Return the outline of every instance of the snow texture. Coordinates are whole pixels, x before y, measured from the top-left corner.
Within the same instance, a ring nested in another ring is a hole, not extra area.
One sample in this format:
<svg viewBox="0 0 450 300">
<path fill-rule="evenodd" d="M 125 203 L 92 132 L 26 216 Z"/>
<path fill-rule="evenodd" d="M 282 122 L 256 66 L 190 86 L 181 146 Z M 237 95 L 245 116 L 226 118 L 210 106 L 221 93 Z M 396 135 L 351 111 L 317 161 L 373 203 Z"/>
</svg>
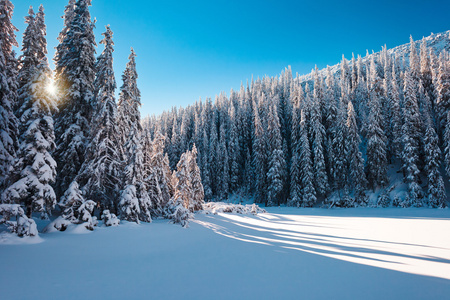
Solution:
<svg viewBox="0 0 450 300">
<path fill-rule="evenodd" d="M 53 299 L 137 299 L 150 296 L 155 299 L 401 299 L 443 299 L 450 294 L 450 239 L 446 238 L 450 229 L 450 209 L 370 209 L 319 209 L 269 208 L 268 213 L 244 215 L 231 213 L 197 214 L 188 229 L 168 224 L 166 220 L 155 220 L 152 224 L 127 222 L 117 227 L 98 227 L 93 233 L 78 227 L 69 230 L 41 235 L 42 243 L 30 245 L 4 245 L 15 241 L 0 234 L 0 263 L 3 275 L 0 284 L 3 299 L 32 299 L 39 295 L 48 295 Z M 25 289 L 22 281 L 16 278 L 25 270 L 31 279 Z"/>
</svg>

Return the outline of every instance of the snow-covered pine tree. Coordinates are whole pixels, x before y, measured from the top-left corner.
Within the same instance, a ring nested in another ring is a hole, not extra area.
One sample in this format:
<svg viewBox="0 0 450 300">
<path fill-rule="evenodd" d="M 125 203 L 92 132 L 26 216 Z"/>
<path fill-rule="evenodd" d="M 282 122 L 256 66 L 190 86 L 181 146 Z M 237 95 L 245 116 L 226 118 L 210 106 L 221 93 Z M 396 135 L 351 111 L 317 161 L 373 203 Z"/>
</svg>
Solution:
<svg viewBox="0 0 450 300">
<path fill-rule="evenodd" d="M 425 165 L 425 169 L 428 181 L 428 205 L 434 208 L 443 208 L 447 206 L 446 202 L 447 198 L 443 179 L 440 172 L 441 162 L 441 151 L 439 147 L 439 141 L 430 116 L 431 105 L 431 101 L 429 97 L 426 97 L 427 103 L 426 109 L 424 110 L 425 124 L 426 127 L 424 139 Z"/>
<path fill-rule="evenodd" d="M 152 205 L 151 200 L 147 192 L 147 188 L 144 177 L 145 171 L 143 152 L 141 141 L 142 128 L 139 108 L 141 104 L 140 99 L 140 92 L 137 86 L 137 76 L 135 57 L 137 56 L 131 47 L 131 53 L 122 78 L 123 82 L 120 95 L 118 119 L 119 133 L 127 136 L 126 142 L 124 148 L 126 163 L 124 174 L 124 186 L 120 194 L 119 205 L 120 217 L 129 221 L 137 222 L 142 221 L 147 222 L 151 222 L 151 212 Z"/>
<path fill-rule="evenodd" d="M 401 158 L 402 146 L 402 121 L 400 103 L 400 97 L 399 88 L 397 82 L 395 65 L 393 63 L 392 68 L 392 76 L 391 80 L 392 80 L 390 87 L 391 87 L 391 114 L 390 123 L 392 136 L 391 154 L 398 158 Z"/>
<path fill-rule="evenodd" d="M 277 110 L 277 106 L 272 103 L 269 109 L 267 133 L 268 148 L 269 147 L 273 149 L 270 155 L 267 175 L 268 187 L 268 200 L 265 206 L 271 206 L 275 204 L 279 205 L 282 201 L 282 197 L 285 175 L 286 163 L 284 158 L 284 154 L 282 150 L 282 142 L 280 130 L 280 125 Z"/>
<path fill-rule="evenodd" d="M 356 117 L 352 102 L 348 102 L 347 117 L 347 123 L 346 121 L 347 130 L 345 148 L 345 156 L 347 157 L 348 165 L 348 182 L 349 188 L 353 189 L 354 191 L 355 200 L 354 205 L 361 206 L 367 206 L 367 199 L 365 195 L 366 181 L 364 170 L 364 161 L 360 148 L 361 141 L 356 121 Z"/>
<path fill-rule="evenodd" d="M 426 40 L 422 38 L 422 42 L 420 48 L 420 78 L 422 82 L 424 89 L 426 93 L 429 97 L 431 106 L 430 108 L 433 113 L 435 99 L 435 88 L 433 82 L 432 66 L 431 65 L 430 51 L 427 46 Z"/>
<path fill-rule="evenodd" d="M 17 92 L 16 114 L 20 117 L 20 113 L 18 111 L 22 106 L 29 96 L 28 94 L 30 79 L 35 71 L 40 61 L 37 55 L 37 52 L 39 49 L 37 38 L 38 34 L 38 29 L 36 25 L 35 14 L 31 5 L 29 8 L 28 14 L 25 18 L 25 22 L 27 26 L 24 32 L 22 42 L 22 55 L 19 56 L 19 62 L 20 68 L 18 74 L 18 80 L 19 88 Z"/>
<path fill-rule="evenodd" d="M 130 137 L 130 136 L 134 136 L 142 131 L 142 127 L 140 123 L 140 115 L 139 108 L 141 104 L 140 99 L 140 92 L 137 86 L 137 81 L 138 75 L 136 69 L 136 64 L 135 59 L 136 55 L 132 47 L 131 52 L 129 56 L 129 60 L 126 65 L 126 68 L 122 76 L 123 85 L 121 87 L 118 104 L 118 125 L 119 134 L 122 138 L 122 143 L 126 144 Z"/>
<path fill-rule="evenodd" d="M 324 148 L 326 133 L 322 120 L 321 102 L 323 102 L 321 94 L 322 88 L 314 86 L 314 91 L 311 109 L 311 119 L 310 124 L 311 128 L 312 150 L 314 185 L 318 195 L 324 196 L 328 191 L 329 187 L 328 182 L 328 177 L 326 171 Z M 316 80 L 315 85 L 320 85 L 320 80 Z M 306 102 L 308 103 L 309 96 L 307 93 L 306 98 Z M 303 115 L 307 113 L 307 111 L 303 111 Z M 306 124 L 302 130 L 306 130 Z M 306 123 L 306 115 L 304 122 Z M 301 147 L 305 147 L 302 144 Z"/>
<path fill-rule="evenodd" d="M 346 120 L 346 107 L 349 100 L 349 86 L 341 86 L 341 97 L 338 103 L 336 115 L 333 126 L 333 140 L 330 142 L 333 153 L 333 160 L 329 162 L 333 165 L 333 172 L 331 173 L 332 179 L 333 184 L 335 189 L 339 191 L 346 188 L 347 178 L 346 165 L 347 167 L 347 158 L 345 154 L 345 150 L 346 128 L 345 124 Z M 341 83 L 349 80 L 341 80 Z"/>
<path fill-rule="evenodd" d="M 292 152 L 292 156 L 290 170 L 290 195 L 288 205 L 298 207 L 301 205 L 301 179 L 300 175 L 301 171 L 300 162 L 300 146 L 301 148 L 300 138 L 302 133 L 300 125 L 301 117 L 300 103 L 302 100 L 302 88 L 299 86 L 295 86 L 294 90 L 293 90 L 291 95 L 295 96 L 294 97 L 294 102 L 292 122 L 291 139 L 292 143 L 291 146 Z"/>
<path fill-rule="evenodd" d="M 190 200 L 192 196 L 192 187 L 189 169 L 189 160 L 190 152 L 182 153 L 180 160 L 177 165 L 177 170 L 175 174 L 176 182 L 175 187 L 175 191 L 174 195 L 169 202 L 166 211 L 167 217 L 172 220 L 172 222 L 181 224 L 183 227 L 187 227 L 189 220 L 192 216 L 189 209 L 190 204 Z"/>
<path fill-rule="evenodd" d="M 150 169 L 149 176 L 153 177 L 146 179 L 149 181 L 148 185 L 149 195 L 153 205 L 153 214 L 157 216 L 163 216 L 164 209 L 173 194 L 173 188 L 171 184 L 171 174 L 169 165 L 168 156 L 164 154 L 164 145 L 165 137 L 159 132 L 157 132 L 153 141 L 152 142 Z M 156 183 L 151 184 L 154 179 Z"/>
<path fill-rule="evenodd" d="M 59 204 L 64 210 L 63 214 L 49 225 L 60 231 L 65 231 L 69 223 L 78 224 L 84 224 L 85 227 L 92 231 L 97 224 L 97 218 L 93 216 L 93 211 L 95 207 L 96 203 L 91 200 L 85 200 L 82 191 L 80 190 L 78 182 L 74 181 L 69 185 L 69 187 L 61 198 Z"/>
<path fill-rule="evenodd" d="M 253 110 L 255 114 L 254 119 L 255 124 L 254 127 L 255 132 L 253 142 L 253 167 L 256 173 L 256 180 L 255 184 L 256 190 L 255 200 L 259 203 L 265 203 L 267 199 L 267 188 L 268 188 L 266 180 L 267 161 L 266 144 L 264 131 L 261 123 L 261 119 L 257 107 Z"/>
<path fill-rule="evenodd" d="M 120 218 L 129 221 L 139 223 L 139 221 L 150 222 L 152 221 L 151 216 L 152 203 L 147 191 L 147 186 L 144 177 L 144 169 L 142 147 L 139 134 L 135 139 L 130 139 L 128 147 L 129 151 L 128 162 L 124 174 L 124 187 L 120 193 L 119 206 Z"/>
<path fill-rule="evenodd" d="M 94 99 L 95 59 L 95 48 L 96 44 L 93 30 L 95 25 L 90 16 L 89 9 L 91 0 L 77 0 L 72 18 L 62 38 L 60 50 L 56 57 L 56 66 L 55 82 L 58 88 L 60 97 L 58 103 L 59 112 L 55 117 L 56 141 L 57 148 L 54 156 L 58 164 L 58 175 L 56 183 L 56 191 L 61 196 L 78 173 L 85 159 L 84 155 L 90 134 L 89 130 L 92 124 L 92 117 L 95 106 Z"/>
<path fill-rule="evenodd" d="M 0 192 L 5 186 L 5 181 L 14 159 L 18 144 L 18 120 L 14 114 L 13 110 L 16 105 L 18 84 L 17 79 L 17 62 L 13 50 L 13 46 L 18 46 L 15 33 L 18 29 L 11 22 L 14 7 L 10 0 L 0 0 L 0 35 L 0 86 L 0 143 Z"/>
<path fill-rule="evenodd" d="M 235 106 L 231 104 L 229 113 L 230 117 L 230 126 L 229 149 L 228 154 L 229 152 L 230 170 L 230 193 L 236 192 L 240 183 L 240 159 L 241 161 L 240 155 L 241 153 L 240 148 L 238 126 L 238 115 L 236 112 Z"/>
<path fill-rule="evenodd" d="M 388 182 L 387 173 L 386 138 L 384 132 L 381 127 L 381 123 L 383 125 L 380 102 L 382 92 L 381 81 L 377 73 L 376 67 L 373 56 L 371 58 L 369 81 L 370 91 L 369 114 L 367 130 L 367 163 L 368 183 L 371 188 L 375 190 L 376 187 L 384 187 Z"/>
<path fill-rule="evenodd" d="M 450 110 L 447 114 L 446 126 L 444 132 L 443 138 L 444 144 L 444 152 L 445 158 L 444 156 L 445 167 L 446 173 L 449 178 L 450 176 Z"/>
<path fill-rule="evenodd" d="M 20 205 L 16 204 L 0 204 L 0 215 L 4 217 L 0 219 L 0 224 L 5 224 L 11 232 L 16 234 L 20 237 L 25 236 L 37 236 L 38 234 L 37 226 L 34 220 L 27 217 L 24 211 Z M 16 217 L 16 221 L 11 221 L 12 217 Z"/>
<path fill-rule="evenodd" d="M 61 18 L 65 21 L 64 22 L 63 28 L 59 34 L 57 40 L 58 38 L 59 43 L 56 48 L 54 59 L 55 65 L 57 69 L 55 71 L 58 75 L 58 73 L 62 72 L 62 67 L 59 60 L 63 59 L 68 51 L 68 43 L 64 42 L 65 39 L 75 15 L 75 6 L 76 0 L 69 0 L 68 4 L 65 7 L 64 14 Z"/>
<path fill-rule="evenodd" d="M 6 189 L 3 198 L 3 202 L 14 203 L 22 203 L 26 208 L 27 217 L 31 217 L 33 211 L 40 212 L 42 217 L 46 218 L 56 204 L 56 197 L 51 184 L 54 184 L 56 173 L 56 163 L 51 154 L 55 147 L 52 112 L 56 109 L 55 99 L 48 92 L 47 88 L 50 84 L 51 72 L 46 57 L 42 61 L 32 73 L 28 83 L 23 87 L 27 89 L 27 98 L 25 98 L 21 110 L 21 127 L 20 146 L 18 154 L 18 158 L 14 166 L 14 174 L 11 179 L 13 183 Z"/>
<path fill-rule="evenodd" d="M 39 29 L 37 33 L 36 39 L 40 49 L 44 50 L 37 53 L 37 59 L 42 60 L 47 54 L 47 41 L 46 37 L 47 31 L 46 33 L 45 17 L 44 8 L 42 4 L 41 4 L 36 15 L 35 23 L 37 28 Z"/>
<path fill-rule="evenodd" d="M 86 197 L 94 200 L 100 203 L 102 208 L 115 211 L 120 183 L 121 160 L 123 150 L 118 135 L 116 121 L 117 109 L 114 96 L 116 85 L 113 67 L 113 50 L 112 32 L 109 26 L 106 26 L 106 30 L 103 34 L 104 38 L 100 43 L 104 45 L 104 50 L 98 58 L 96 65 L 97 74 L 94 84 L 97 107 L 93 121 L 90 142 L 86 152 L 86 159 L 82 166 L 79 174 L 76 179 L 80 184 Z"/>
<path fill-rule="evenodd" d="M 437 77 L 437 84 L 436 88 L 437 92 L 437 98 L 436 102 L 437 108 L 436 107 L 438 118 L 438 131 L 442 134 L 445 130 L 447 122 L 447 114 L 450 110 L 450 69 L 448 60 L 446 58 L 446 53 L 442 51 L 439 57 L 439 67 Z M 449 143 L 449 140 L 444 140 L 444 143 Z"/>
<path fill-rule="evenodd" d="M 19 109 L 20 119 L 20 147 L 11 178 L 11 184 L 3 195 L 4 202 L 15 203 L 23 203 L 26 208 L 27 217 L 31 217 L 33 211 L 41 212 L 42 218 L 47 218 L 56 203 L 56 197 L 51 184 L 55 182 L 56 170 L 56 163 L 50 153 L 55 149 L 52 112 L 56 110 L 55 96 L 48 92 L 48 87 L 51 83 L 51 71 L 45 56 L 46 50 L 44 17 L 42 8 L 40 16 L 41 20 L 37 25 L 34 21 L 32 8 L 27 19 L 28 26 L 24 40 L 24 55 L 20 61 L 27 62 L 27 73 L 28 79 L 22 78 L 20 92 L 23 106 Z M 37 57 L 41 57 L 41 62 L 37 61 Z M 41 42 L 31 42 L 35 39 Z M 33 38 L 27 37 L 33 34 Z"/>
<path fill-rule="evenodd" d="M 198 154 L 196 146 L 194 144 L 191 152 L 189 152 L 189 158 L 188 165 L 190 174 L 190 178 L 192 189 L 192 197 L 189 206 L 189 210 L 192 212 L 202 210 L 202 204 L 204 204 L 204 191 L 203 186 L 201 181 L 200 170 L 197 164 L 197 154 Z"/>
<path fill-rule="evenodd" d="M 219 189 L 220 193 L 219 192 L 220 199 L 225 200 L 229 197 L 230 174 L 229 157 L 228 152 L 226 132 L 224 122 L 220 126 L 220 139 L 217 155 L 219 159 L 219 165 L 221 168 L 220 172 L 223 175 L 217 178 L 220 183 Z"/>
<path fill-rule="evenodd" d="M 313 184 L 314 178 L 311 154 L 308 137 L 308 131 L 306 127 L 306 118 L 303 110 L 301 111 L 300 126 L 300 138 L 298 148 L 299 146 L 299 164 L 301 183 L 301 192 L 302 200 L 301 205 L 304 207 L 312 207 L 315 203 L 317 199 L 316 196 L 316 191 Z"/>
<path fill-rule="evenodd" d="M 419 142 L 421 129 L 421 125 L 416 90 L 417 85 L 411 72 L 408 69 L 405 73 L 404 117 L 403 134 L 404 147 L 402 156 L 404 163 L 403 167 L 406 173 L 406 179 L 409 185 L 409 189 L 408 196 L 403 205 L 404 206 L 411 206 L 419 207 L 423 206 L 423 195 L 419 183 L 419 174 L 420 172 L 417 166 L 419 158 Z"/>
</svg>

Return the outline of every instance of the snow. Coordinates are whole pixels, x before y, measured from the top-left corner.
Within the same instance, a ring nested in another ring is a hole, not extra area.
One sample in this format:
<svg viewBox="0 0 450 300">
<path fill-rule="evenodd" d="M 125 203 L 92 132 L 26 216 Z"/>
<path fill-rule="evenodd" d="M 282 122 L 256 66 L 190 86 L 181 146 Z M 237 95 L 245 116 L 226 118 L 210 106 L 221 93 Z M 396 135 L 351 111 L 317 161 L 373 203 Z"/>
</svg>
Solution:
<svg viewBox="0 0 450 300">
<path fill-rule="evenodd" d="M 85 230 L 80 235 L 77 229 L 43 234 L 39 238 L 20 239 L 16 241 L 39 241 L 35 244 L 17 244 L 4 233 L 0 235 L 0 255 L 2 299 L 32 299 L 40 295 L 55 299 L 135 299 L 142 298 L 165 299 L 442 299 L 450 295 L 450 209 L 422 209 L 371 208 L 357 209 L 301 209 L 280 207 L 267 209 L 268 213 L 261 213 L 257 215 L 225 213 L 211 214 L 196 214 L 187 229 L 177 225 L 168 224 L 167 220 L 155 220 L 152 224 L 127 222 L 115 227 L 106 227 L 100 224 L 93 232 Z M 17 279 L 24 269 L 27 273 L 27 285 Z M 40 228 L 45 227 L 44 221 L 36 220 Z"/>
</svg>

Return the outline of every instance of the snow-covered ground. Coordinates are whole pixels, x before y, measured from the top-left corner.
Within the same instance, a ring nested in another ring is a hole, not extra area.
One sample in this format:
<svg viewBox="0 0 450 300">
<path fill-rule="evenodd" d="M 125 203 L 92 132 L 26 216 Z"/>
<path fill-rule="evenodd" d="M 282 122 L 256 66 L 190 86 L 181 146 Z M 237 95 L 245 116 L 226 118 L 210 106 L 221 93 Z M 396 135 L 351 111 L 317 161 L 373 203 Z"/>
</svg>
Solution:
<svg viewBox="0 0 450 300">
<path fill-rule="evenodd" d="M 93 233 L 78 229 L 41 234 L 39 238 L 12 240 L 8 234 L 0 234 L 0 299 L 9 299 L 366 299 L 450 299 L 450 210 L 418 209 L 317 209 L 268 208 L 268 213 L 255 215 L 221 214 L 196 214 L 196 218 L 187 229 L 158 219 L 151 224 L 124 223 L 118 227 L 98 227 Z"/>
</svg>

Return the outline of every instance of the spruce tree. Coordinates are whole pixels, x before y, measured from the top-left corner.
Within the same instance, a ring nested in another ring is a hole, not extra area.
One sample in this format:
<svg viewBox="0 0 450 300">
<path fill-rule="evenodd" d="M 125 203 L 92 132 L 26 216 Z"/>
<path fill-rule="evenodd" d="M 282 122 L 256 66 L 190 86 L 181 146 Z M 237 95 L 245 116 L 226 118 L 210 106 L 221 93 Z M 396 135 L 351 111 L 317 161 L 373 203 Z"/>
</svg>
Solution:
<svg viewBox="0 0 450 300">
<path fill-rule="evenodd" d="M 259 203 L 265 203 L 267 198 L 267 188 L 266 177 L 267 161 L 266 144 L 264 132 L 258 110 L 255 108 L 255 123 L 254 127 L 255 131 L 254 135 L 253 154 L 254 154 L 253 163 L 254 169 L 256 173 L 256 180 L 255 184 L 256 190 L 256 201 Z"/>
<path fill-rule="evenodd" d="M 372 55 L 370 67 L 370 96 L 369 111 L 370 111 L 367 130 L 367 162 L 368 182 L 369 186 L 375 190 L 376 187 L 383 187 L 388 184 L 387 171 L 386 138 L 381 126 L 383 124 L 380 103 L 380 96 L 382 92 L 380 79 L 377 73 L 374 60 Z"/>
<path fill-rule="evenodd" d="M 78 173 L 85 159 L 86 146 L 89 141 L 90 134 L 89 130 L 92 125 L 92 118 L 95 107 L 94 91 L 95 67 L 95 39 L 93 31 L 95 25 L 90 16 L 89 10 L 90 0 L 77 0 L 72 18 L 62 38 L 59 56 L 56 57 L 56 68 L 55 81 L 59 90 L 58 113 L 55 120 L 56 142 L 57 147 L 55 157 L 58 164 L 58 176 L 56 184 L 57 195 L 62 195 Z"/>
<path fill-rule="evenodd" d="M 300 174 L 301 170 L 300 163 L 300 152 L 301 146 L 300 139 L 302 132 L 300 125 L 301 116 L 300 105 L 301 98 L 302 94 L 301 91 L 302 91 L 301 87 L 296 86 L 293 92 L 294 96 L 294 104 L 292 122 L 292 131 L 291 135 L 292 139 L 292 157 L 290 171 L 290 176 L 291 180 L 290 185 L 290 196 L 289 200 L 288 205 L 293 206 L 299 207 L 301 204 L 301 178 Z"/>
<path fill-rule="evenodd" d="M 191 152 L 189 152 L 189 159 L 188 164 L 190 181 L 192 188 L 192 195 L 190 200 L 189 209 L 192 212 L 202 210 L 202 204 L 204 204 L 204 191 L 203 186 L 201 181 L 200 170 L 197 164 L 197 154 L 198 154 L 196 146 L 195 147 L 195 143 Z"/>
<path fill-rule="evenodd" d="M 171 183 L 171 173 L 167 154 L 164 154 L 164 146 L 165 138 L 160 132 L 156 132 L 152 145 L 153 149 L 152 148 L 151 167 L 153 176 L 155 176 L 158 182 L 158 186 L 161 192 L 161 201 L 158 201 L 159 198 L 154 200 L 151 196 L 152 204 L 155 211 L 158 216 L 162 216 L 165 207 L 173 195 L 173 190 L 174 188 Z"/>
<path fill-rule="evenodd" d="M 177 170 L 175 174 L 175 192 L 173 198 L 169 201 L 167 209 L 167 216 L 175 223 L 180 223 L 183 227 L 187 227 L 189 220 L 192 216 L 189 209 L 190 204 L 190 200 L 192 196 L 192 187 L 189 168 L 189 153 L 187 152 L 181 155 L 180 160 L 177 165 Z"/>
<path fill-rule="evenodd" d="M 33 72 L 31 77 L 26 85 L 28 91 L 28 95 L 23 104 L 21 110 L 21 127 L 20 146 L 18 154 L 18 158 L 14 166 L 14 174 L 12 178 L 12 183 L 6 190 L 3 196 L 3 201 L 13 203 L 22 203 L 26 208 L 26 214 L 30 218 L 33 211 L 41 212 L 41 217 L 46 218 L 56 204 L 56 196 L 51 185 L 55 182 L 56 170 L 56 163 L 51 154 L 55 147 L 54 140 L 54 134 L 52 113 L 56 108 L 55 99 L 48 93 L 47 88 L 50 83 L 51 71 L 48 65 L 47 59 L 45 57 Z"/>
<path fill-rule="evenodd" d="M 402 144 L 402 123 L 400 101 L 400 95 L 396 75 L 395 68 L 394 64 L 392 68 L 391 89 L 392 87 L 391 94 L 391 116 L 390 120 L 392 136 L 393 140 L 392 139 L 391 152 L 396 158 L 401 158 Z"/>
<path fill-rule="evenodd" d="M 425 120 L 426 128 L 424 140 L 425 148 L 425 169 L 428 181 L 428 204 L 434 208 L 443 208 L 447 206 L 446 203 L 447 197 L 443 179 L 440 172 L 441 162 L 441 151 L 439 147 L 438 138 L 430 117 L 429 109 L 425 111 Z M 431 102 L 428 97 L 429 108 L 431 107 Z"/>
<path fill-rule="evenodd" d="M 318 194 L 322 196 L 326 194 L 329 188 L 328 183 L 328 177 L 326 173 L 326 168 L 324 150 L 324 146 L 326 137 L 326 133 L 325 128 L 322 122 L 321 101 L 322 96 L 320 94 L 321 88 L 314 87 L 314 95 L 312 103 L 311 112 L 311 129 L 312 147 L 314 175 L 314 185 Z M 306 102 L 309 102 L 309 94 L 306 97 Z M 319 81 L 315 83 L 319 86 Z M 304 115 L 308 111 L 303 111 Z M 306 122 L 306 117 L 304 121 Z"/>
<path fill-rule="evenodd" d="M 317 199 L 316 196 L 316 191 L 313 184 L 314 178 L 312 163 L 311 154 L 308 137 L 308 131 L 306 127 L 306 121 L 304 112 L 302 109 L 301 114 L 300 125 L 299 156 L 299 165 L 301 182 L 302 198 L 302 207 L 312 207 L 315 203 Z"/>
<path fill-rule="evenodd" d="M 284 159 L 284 154 L 282 150 L 282 144 L 280 129 L 280 125 L 275 104 L 271 106 L 269 110 L 267 132 L 268 136 L 267 139 L 268 145 L 272 150 L 270 154 L 267 176 L 268 184 L 268 200 L 266 205 L 271 206 L 275 204 L 279 205 L 281 202 L 282 192 L 284 183 L 286 163 Z"/>
<path fill-rule="evenodd" d="M 59 34 L 57 40 L 58 38 L 59 43 L 56 48 L 54 59 L 55 65 L 57 69 L 56 72 L 57 74 L 61 72 L 63 67 L 60 62 L 69 50 L 67 42 L 64 42 L 66 38 L 67 33 L 70 29 L 70 26 L 74 18 L 75 14 L 75 6 L 76 0 L 69 0 L 69 1 L 65 8 L 64 12 L 64 16 L 60 17 L 64 20 L 64 24 L 63 28 Z"/>
<path fill-rule="evenodd" d="M 360 148 L 361 141 L 356 121 L 356 117 L 352 102 L 349 102 L 347 112 L 347 121 L 346 123 L 347 131 L 345 147 L 345 155 L 348 161 L 348 177 L 349 187 L 354 190 L 355 198 L 355 205 L 362 206 L 367 205 L 364 191 L 366 186 L 366 180 L 364 170 L 364 161 Z"/>
<path fill-rule="evenodd" d="M 18 84 L 17 79 L 17 62 L 12 47 L 18 45 L 16 41 L 15 31 L 18 31 L 11 21 L 14 7 L 10 0 L 0 0 L 0 32 L 0 88 L 0 179 L 0 192 L 5 186 L 5 182 L 6 178 L 14 159 L 18 145 L 18 121 L 13 110 L 16 105 Z"/>
<path fill-rule="evenodd" d="M 117 109 L 115 101 L 115 91 L 116 85 L 113 67 L 113 50 L 112 32 L 109 26 L 106 26 L 106 32 L 103 33 L 104 39 L 100 42 L 105 48 L 97 60 L 96 67 L 97 72 L 94 84 L 97 107 L 91 132 L 92 136 L 91 141 L 86 153 L 86 159 L 77 178 L 87 198 L 92 199 L 100 203 L 103 208 L 110 210 L 117 204 L 118 191 L 120 190 L 120 176 L 122 151 L 122 146 L 118 137 L 116 121 Z"/>
<path fill-rule="evenodd" d="M 406 173 L 406 179 L 409 185 L 408 196 L 403 205 L 404 206 L 412 205 L 416 207 L 423 206 L 421 188 L 418 183 L 419 179 L 419 174 L 420 172 L 417 165 L 419 158 L 419 143 L 421 127 L 417 97 L 415 88 L 416 86 L 412 72 L 406 70 L 405 77 L 405 92 L 403 136 L 404 148 L 402 156 L 404 163 L 403 167 Z"/>
</svg>

